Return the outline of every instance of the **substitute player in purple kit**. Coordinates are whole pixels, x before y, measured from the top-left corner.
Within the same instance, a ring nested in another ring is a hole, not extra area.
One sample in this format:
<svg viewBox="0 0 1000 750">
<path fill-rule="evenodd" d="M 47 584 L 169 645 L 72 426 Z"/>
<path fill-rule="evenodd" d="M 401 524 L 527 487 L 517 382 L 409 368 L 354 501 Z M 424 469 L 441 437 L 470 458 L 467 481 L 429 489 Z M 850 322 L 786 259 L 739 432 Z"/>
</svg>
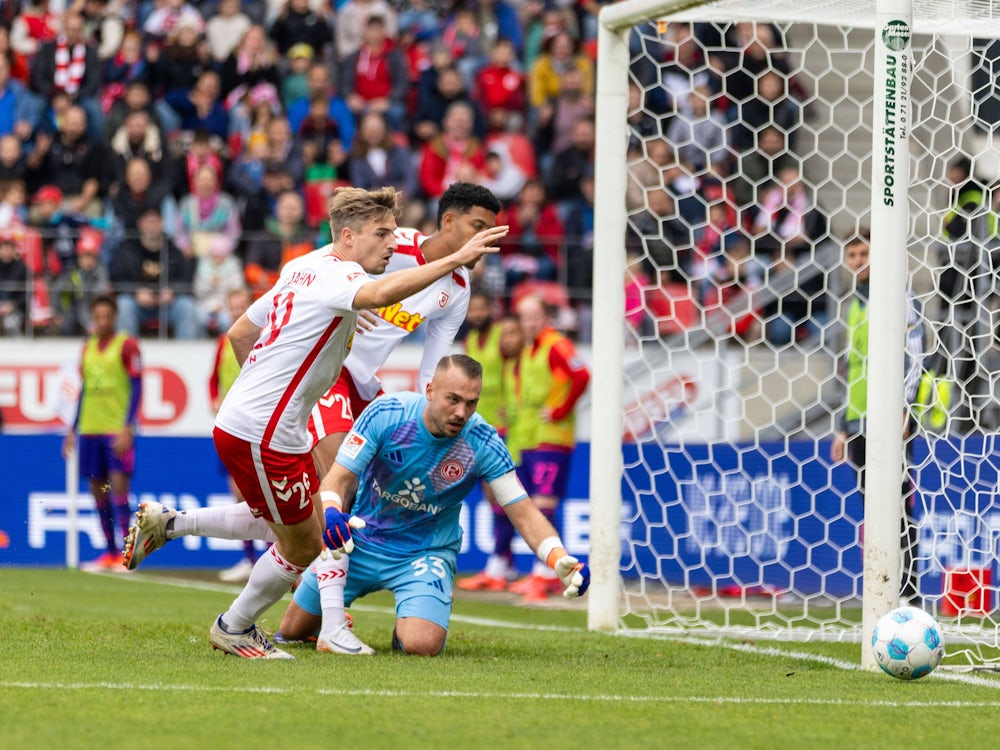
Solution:
<svg viewBox="0 0 1000 750">
<path fill-rule="evenodd" d="M 123 561 L 116 535 L 116 520 L 121 538 L 127 537 L 131 513 L 129 503 L 130 482 L 135 466 L 135 439 L 142 395 L 142 366 L 138 342 L 127 334 L 117 331 L 117 303 L 111 295 L 101 295 L 93 299 L 90 305 L 93 332 L 84 345 L 80 365 L 82 380 L 80 397 L 75 420 L 63 443 L 63 456 L 68 457 L 75 445 L 78 451 L 80 476 L 88 478 L 108 548 L 96 560 L 84 565 L 84 569 L 120 570 Z"/>
</svg>

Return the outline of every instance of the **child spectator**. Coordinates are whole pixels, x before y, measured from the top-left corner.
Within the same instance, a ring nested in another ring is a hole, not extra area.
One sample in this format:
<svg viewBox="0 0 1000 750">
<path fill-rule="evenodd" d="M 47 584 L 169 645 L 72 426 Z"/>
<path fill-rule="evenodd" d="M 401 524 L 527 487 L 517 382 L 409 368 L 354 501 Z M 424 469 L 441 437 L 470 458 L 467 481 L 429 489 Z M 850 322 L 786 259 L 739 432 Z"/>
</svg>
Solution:
<svg viewBox="0 0 1000 750">
<path fill-rule="evenodd" d="M 76 336 L 86 333 L 90 324 L 90 303 L 97 296 L 111 292 L 110 278 L 106 267 L 99 262 L 103 236 L 97 230 L 85 228 L 81 232 L 76 244 L 77 256 L 76 267 L 67 267 L 51 285 L 51 298 L 54 309 L 54 323 L 57 334 L 63 336 Z"/>
<path fill-rule="evenodd" d="M 309 87 L 307 77 L 314 55 L 314 51 L 308 44 L 300 43 L 291 47 L 286 54 L 288 68 L 282 78 L 280 91 L 282 104 L 287 112 L 292 103 L 298 99 L 309 95 Z"/>
<path fill-rule="evenodd" d="M 198 260 L 193 287 L 198 311 L 199 325 L 213 337 L 227 330 L 233 322 L 229 315 L 227 300 L 233 291 L 244 289 L 244 277 L 242 264 L 234 254 L 235 245 L 231 239 L 223 235 L 215 235 L 208 242 L 206 254 Z"/>
</svg>

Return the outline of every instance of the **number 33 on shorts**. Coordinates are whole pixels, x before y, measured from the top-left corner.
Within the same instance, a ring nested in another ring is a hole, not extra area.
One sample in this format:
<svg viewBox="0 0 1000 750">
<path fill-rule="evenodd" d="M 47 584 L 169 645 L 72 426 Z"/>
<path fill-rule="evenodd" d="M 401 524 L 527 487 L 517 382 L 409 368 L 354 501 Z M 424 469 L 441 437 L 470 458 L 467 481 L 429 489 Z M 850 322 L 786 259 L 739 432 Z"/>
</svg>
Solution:
<svg viewBox="0 0 1000 750">
<path fill-rule="evenodd" d="M 447 572 L 443 558 L 433 556 L 423 556 L 410 562 L 415 576 L 423 576 L 429 572 L 435 576 L 442 579 L 447 576 Z"/>
</svg>

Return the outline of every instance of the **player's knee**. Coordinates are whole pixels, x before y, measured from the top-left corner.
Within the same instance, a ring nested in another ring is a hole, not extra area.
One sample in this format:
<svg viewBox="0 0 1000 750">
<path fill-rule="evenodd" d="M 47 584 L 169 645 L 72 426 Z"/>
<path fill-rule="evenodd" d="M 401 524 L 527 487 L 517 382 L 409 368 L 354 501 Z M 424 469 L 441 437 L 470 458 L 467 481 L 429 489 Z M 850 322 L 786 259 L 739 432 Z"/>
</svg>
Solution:
<svg viewBox="0 0 1000 750">
<path fill-rule="evenodd" d="M 436 634 L 414 630 L 406 631 L 402 639 L 399 634 L 397 627 L 393 632 L 392 639 L 392 648 L 408 655 L 419 656 L 435 656 L 440 654 L 444 647 L 446 634 L 440 636 Z"/>
</svg>

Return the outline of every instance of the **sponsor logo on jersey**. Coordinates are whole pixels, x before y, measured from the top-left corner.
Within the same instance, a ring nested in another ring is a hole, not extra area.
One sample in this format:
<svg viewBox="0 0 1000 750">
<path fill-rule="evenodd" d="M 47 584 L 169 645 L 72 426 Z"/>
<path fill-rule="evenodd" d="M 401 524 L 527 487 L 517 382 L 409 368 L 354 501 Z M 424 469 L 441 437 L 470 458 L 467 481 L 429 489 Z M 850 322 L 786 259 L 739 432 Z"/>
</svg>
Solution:
<svg viewBox="0 0 1000 750">
<path fill-rule="evenodd" d="M 363 436 L 353 431 L 351 431 L 345 440 L 340 450 L 348 457 L 352 458 L 356 458 L 367 441 Z"/>
<path fill-rule="evenodd" d="M 440 474 L 445 479 L 453 482 L 459 480 L 465 473 L 465 468 L 463 464 L 456 460 L 447 460 L 440 467 Z"/>
<path fill-rule="evenodd" d="M 381 500 L 394 504 L 412 511 L 429 513 L 434 516 L 441 510 L 439 505 L 424 502 L 424 495 L 426 487 L 418 476 L 408 480 L 403 480 L 404 488 L 396 493 L 391 493 L 376 486 Z"/>
<path fill-rule="evenodd" d="M 379 316 L 391 324 L 408 332 L 412 332 L 424 322 L 425 317 L 418 313 L 412 313 L 403 309 L 401 303 L 396 303 L 389 306 L 379 308 L 377 312 Z"/>
<path fill-rule="evenodd" d="M 438 304 L 439 308 L 444 309 L 447 305 L 450 298 L 450 294 L 447 291 L 441 290 L 439 291 Z"/>
<path fill-rule="evenodd" d="M 364 274 L 360 272 L 352 272 L 354 273 L 350 273 L 347 277 L 347 281 L 351 282 L 358 278 L 363 276 Z"/>
</svg>

